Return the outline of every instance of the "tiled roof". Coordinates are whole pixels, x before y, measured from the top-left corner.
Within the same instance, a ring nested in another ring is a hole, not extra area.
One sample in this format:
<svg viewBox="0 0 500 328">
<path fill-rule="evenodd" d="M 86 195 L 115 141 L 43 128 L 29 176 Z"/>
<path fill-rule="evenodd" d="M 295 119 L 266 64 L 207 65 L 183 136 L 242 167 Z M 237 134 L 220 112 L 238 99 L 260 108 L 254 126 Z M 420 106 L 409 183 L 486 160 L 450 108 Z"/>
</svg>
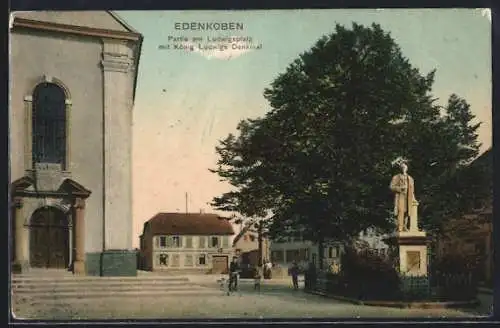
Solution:
<svg viewBox="0 0 500 328">
<path fill-rule="evenodd" d="M 222 217 L 216 214 L 182 213 L 159 213 L 145 223 L 145 225 L 151 225 L 151 230 L 153 235 L 163 234 L 168 235 L 234 235 L 234 230 L 227 218 Z"/>
</svg>

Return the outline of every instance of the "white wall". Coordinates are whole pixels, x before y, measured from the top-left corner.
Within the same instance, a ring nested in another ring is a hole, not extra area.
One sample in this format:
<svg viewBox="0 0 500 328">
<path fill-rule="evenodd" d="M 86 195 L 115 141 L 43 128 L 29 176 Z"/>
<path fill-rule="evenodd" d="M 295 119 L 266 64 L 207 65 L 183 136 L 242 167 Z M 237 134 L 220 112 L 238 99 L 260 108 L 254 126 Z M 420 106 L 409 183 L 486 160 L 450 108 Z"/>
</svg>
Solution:
<svg viewBox="0 0 500 328">
<path fill-rule="evenodd" d="M 230 241 L 230 236 L 215 236 L 219 238 L 219 243 L 217 247 L 209 247 L 208 248 L 211 236 L 205 236 L 205 247 L 200 247 L 200 240 L 201 236 L 179 236 L 181 239 L 181 247 L 174 247 L 170 246 L 164 247 L 160 247 L 160 239 L 162 236 L 157 235 L 153 237 L 153 269 L 178 269 L 201 268 L 210 269 L 212 266 L 212 256 L 217 255 L 227 256 L 229 262 L 233 253 Z M 160 254 L 168 254 L 168 266 L 160 266 L 158 258 Z M 194 266 L 186 266 L 184 262 L 186 255 L 192 255 Z M 198 265 L 198 258 L 201 253 L 205 255 L 206 263 L 205 265 Z M 175 267 L 172 266 L 174 256 L 179 256 L 179 266 Z M 187 237 L 191 237 L 192 243 L 192 247 L 188 248 L 186 246 L 186 241 Z M 170 236 L 163 236 L 166 237 L 172 237 Z M 222 247 L 222 253 L 220 250 Z"/>
<path fill-rule="evenodd" d="M 368 229 L 368 230 L 364 232 L 359 235 L 359 239 L 367 243 L 368 243 L 370 249 L 378 250 L 383 249 L 388 249 L 389 247 L 383 240 L 385 236 L 372 229 Z"/>
<path fill-rule="evenodd" d="M 11 33 L 11 79 L 10 90 L 11 102 L 9 116 L 10 130 L 10 154 L 11 182 L 25 175 L 24 153 L 25 133 L 25 96 L 31 95 L 36 83 L 46 75 L 54 77 L 63 82 L 71 94 L 70 160 L 69 170 L 73 179 L 92 191 L 85 210 L 86 252 L 97 252 L 102 250 L 103 230 L 102 224 L 103 212 L 103 144 L 102 140 L 103 132 L 102 120 L 103 102 L 103 74 L 100 65 L 102 45 L 99 40 L 87 38 L 55 35 L 44 32 L 16 32 Z"/>
</svg>

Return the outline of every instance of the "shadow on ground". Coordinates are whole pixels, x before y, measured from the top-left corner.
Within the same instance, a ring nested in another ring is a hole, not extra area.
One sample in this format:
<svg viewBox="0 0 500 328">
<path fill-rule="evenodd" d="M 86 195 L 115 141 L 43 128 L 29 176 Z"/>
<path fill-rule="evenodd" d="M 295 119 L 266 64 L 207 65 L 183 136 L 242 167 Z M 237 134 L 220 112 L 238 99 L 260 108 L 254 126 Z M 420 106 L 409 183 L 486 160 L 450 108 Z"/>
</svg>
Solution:
<svg viewBox="0 0 500 328">
<path fill-rule="evenodd" d="M 238 292 L 233 293 L 234 296 L 239 295 L 264 295 L 268 297 L 275 297 L 289 300 L 293 299 L 306 301 L 310 304 L 314 303 L 318 304 L 333 303 L 338 303 L 351 304 L 347 302 L 310 294 L 303 292 L 303 286 L 298 290 L 294 290 L 291 285 L 292 284 L 282 281 L 269 283 L 261 285 L 260 291 L 254 290 L 253 282 L 247 281 L 242 281 L 239 286 Z M 480 305 L 473 307 L 455 309 L 457 310 L 470 315 L 485 317 L 492 316 L 493 295 L 483 294 L 479 294 L 478 297 Z"/>
</svg>

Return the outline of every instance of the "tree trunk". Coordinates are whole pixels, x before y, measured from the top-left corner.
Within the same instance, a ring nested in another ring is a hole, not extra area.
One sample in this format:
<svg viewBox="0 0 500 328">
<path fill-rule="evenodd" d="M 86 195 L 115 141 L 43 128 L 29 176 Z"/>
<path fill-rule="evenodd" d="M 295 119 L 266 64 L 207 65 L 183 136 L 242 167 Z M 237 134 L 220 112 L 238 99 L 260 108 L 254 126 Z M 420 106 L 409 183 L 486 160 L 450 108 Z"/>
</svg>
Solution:
<svg viewBox="0 0 500 328">
<path fill-rule="evenodd" d="M 323 271 L 324 257 L 324 239 L 320 234 L 318 237 L 318 262 L 320 272 L 322 269 Z"/>
<path fill-rule="evenodd" d="M 258 266 L 262 268 L 263 262 L 263 225 L 261 221 L 259 221 L 258 224 Z"/>
</svg>

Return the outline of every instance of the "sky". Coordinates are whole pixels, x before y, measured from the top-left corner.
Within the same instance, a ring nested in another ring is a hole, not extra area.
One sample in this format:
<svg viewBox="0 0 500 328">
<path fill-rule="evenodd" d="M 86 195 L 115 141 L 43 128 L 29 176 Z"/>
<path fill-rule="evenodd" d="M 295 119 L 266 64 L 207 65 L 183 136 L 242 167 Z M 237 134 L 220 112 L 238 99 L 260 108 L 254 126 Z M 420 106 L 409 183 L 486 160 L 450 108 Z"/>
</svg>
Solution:
<svg viewBox="0 0 500 328">
<path fill-rule="evenodd" d="M 212 198 L 230 190 L 230 186 L 208 170 L 215 167 L 217 159 L 215 148 L 219 140 L 236 131 L 239 120 L 263 116 L 270 108 L 262 92 L 295 59 L 314 44 L 321 36 L 334 32 L 335 23 L 350 27 L 353 22 L 365 25 L 377 23 L 392 36 L 410 62 L 424 74 L 437 68 L 433 92 L 444 105 L 450 94 L 455 93 L 467 100 L 478 121 L 483 122 L 479 132 L 483 152 L 491 146 L 492 131 L 491 118 L 491 19 L 484 10 L 466 9 L 394 9 L 374 10 L 350 9 L 345 10 L 208 11 L 158 11 L 150 12 L 130 11 L 118 13 L 127 23 L 144 36 L 139 68 L 133 122 L 133 186 L 134 248 L 138 245 L 143 223 L 159 212 L 184 212 L 186 208 L 186 192 L 188 212 L 219 213 L 208 205 Z M 206 38 L 222 37 L 252 37 L 251 43 L 239 42 L 238 45 L 261 45 L 261 49 L 212 51 L 200 49 L 197 42 L 191 42 L 193 37 L 204 37 L 201 47 L 209 43 Z M 174 24 L 183 22 L 234 22 L 243 24 L 243 30 L 229 31 L 177 31 Z M 173 49 L 173 45 L 194 46 L 193 51 Z M 188 37 L 190 42 L 173 41 L 168 37 Z"/>
</svg>

